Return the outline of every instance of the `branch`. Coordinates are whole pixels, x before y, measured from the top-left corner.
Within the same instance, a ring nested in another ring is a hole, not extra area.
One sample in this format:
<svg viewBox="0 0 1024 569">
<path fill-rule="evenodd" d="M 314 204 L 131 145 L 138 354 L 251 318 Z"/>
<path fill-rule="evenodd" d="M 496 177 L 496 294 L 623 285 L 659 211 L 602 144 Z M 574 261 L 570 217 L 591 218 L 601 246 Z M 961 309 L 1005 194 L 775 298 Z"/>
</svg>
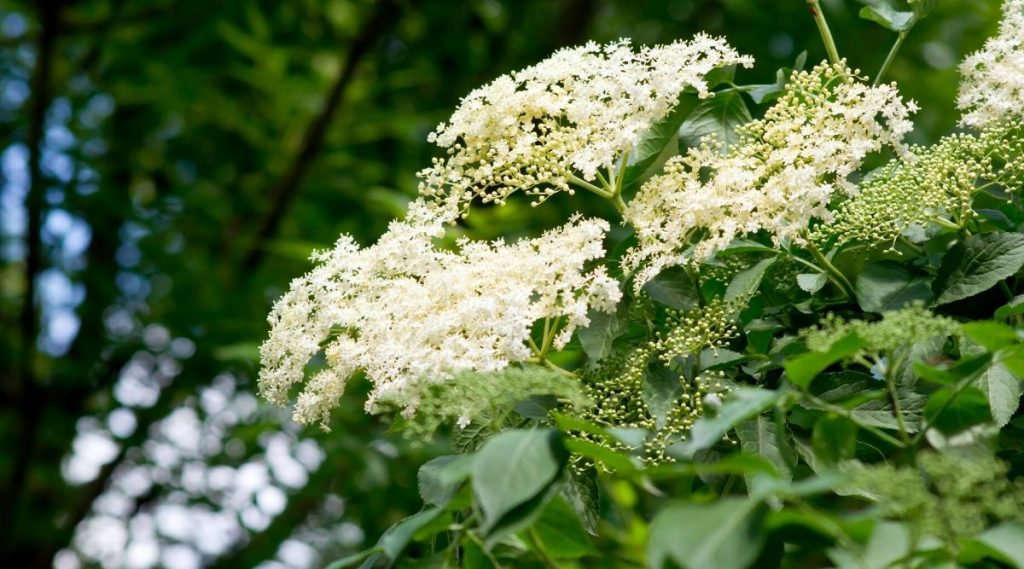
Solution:
<svg viewBox="0 0 1024 569">
<path fill-rule="evenodd" d="M 38 5 L 41 28 L 36 45 L 36 63 L 31 80 L 32 101 L 29 110 L 29 121 L 27 134 L 29 185 L 26 201 L 27 218 L 26 241 L 27 249 L 24 271 L 24 292 L 19 317 L 21 347 L 13 391 L 17 393 L 20 401 L 21 422 L 13 455 L 15 459 L 9 480 L 0 499 L 0 542 L 6 551 L 14 538 L 12 525 L 24 488 L 26 476 L 31 460 L 42 409 L 38 403 L 39 387 L 34 372 L 39 324 L 36 309 L 36 278 L 41 270 L 43 261 L 41 234 L 45 187 L 41 166 L 46 114 L 52 100 L 51 81 L 55 46 L 58 34 L 60 0 L 41 0 Z"/>
<path fill-rule="evenodd" d="M 301 183 L 321 149 L 327 129 L 337 113 L 347 89 L 353 80 L 358 65 L 374 43 L 382 36 L 397 9 L 392 0 L 382 0 L 376 4 L 375 10 L 351 44 L 343 61 L 339 75 L 330 89 L 321 108 L 306 129 L 300 148 L 285 173 L 271 189 L 268 197 L 269 207 L 256 232 L 242 263 L 243 274 L 257 268 L 265 258 L 265 244 L 277 231 L 285 213 L 298 193 Z"/>
</svg>

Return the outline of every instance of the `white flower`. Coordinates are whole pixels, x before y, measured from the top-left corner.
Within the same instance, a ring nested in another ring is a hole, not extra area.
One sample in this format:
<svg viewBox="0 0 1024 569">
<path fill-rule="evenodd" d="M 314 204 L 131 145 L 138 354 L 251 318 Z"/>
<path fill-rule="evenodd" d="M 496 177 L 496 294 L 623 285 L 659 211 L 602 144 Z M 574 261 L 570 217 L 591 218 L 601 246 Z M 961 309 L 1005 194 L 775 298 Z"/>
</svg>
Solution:
<svg viewBox="0 0 1024 569">
<path fill-rule="evenodd" d="M 961 125 L 978 127 L 1012 118 L 1024 118 L 1024 37 L 1024 0 L 1006 0 L 1003 5 L 1003 17 L 998 35 L 988 40 L 981 50 L 968 56 L 960 66 L 962 77 L 957 104 L 965 113 L 961 120 Z"/>
<path fill-rule="evenodd" d="M 596 181 L 602 169 L 609 170 L 633 147 L 648 128 L 671 112 L 683 91 L 689 89 L 704 97 L 710 95 L 704 76 L 716 68 L 736 64 L 750 66 L 753 59 L 740 55 L 723 40 L 701 34 L 690 40 L 633 51 L 628 39 L 602 46 L 592 42 L 580 47 L 560 50 L 538 64 L 499 78 L 467 95 L 446 124 L 442 123 L 428 139 L 447 149 L 447 156 L 421 172 L 420 194 L 444 200 L 465 212 L 474 196 L 488 202 L 502 203 L 516 190 L 538 196 L 538 202 L 559 191 L 572 192 L 572 180 Z"/>
<path fill-rule="evenodd" d="M 493 372 L 534 356 L 527 344 L 533 323 L 546 318 L 557 319 L 563 324 L 555 345 L 563 346 L 576 327 L 587 325 L 589 308 L 612 311 L 621 294 L 617 284 L 602 267 L 587 271 L 585 264 L 604 255 L 603 240 L 609 225 L 604 220 L 572 218 L 569 223 L 535 238 L 510 243 L 460 240 L 458 252 L 439 249 L 434 245 L 451 213 L 417 201 L 405 221 L 395 222 L 376 244 L 361 250 L 348 236 L 341 238 L 333 251 L 316 254 L 319 265 L 295 282 L 270 313 L 271 335 L 261 348 L 260 390 L 272 402 L 287 403 L 289 389 L 304 379 L 304 368 L 322 348 L 327 366 L 309 380 L 296 402 L 295 417 L 300 423 L 320 422 L 325 425 L 350 376 L 362 369 L 375 387 L 366 407 L 372 411 L 380 397 L 415 408 L 414 394 L 402 399 L 409 384 L 422 379 L 441 381 L 461 371 Z"/>
<path fill-rule="evenodd" d="M 821 64 L 811 71 L 793 73 L 782 97 L 760 118 L 738 129 L 739 141 L 723 155 L 722 148 L 711 139 L 668 162 L 664 173 L 649 180 L 625 209 L 624 218 L 634 226 L 639 243 L 624 256 L 623 266 L 636 273 L 634 283 L 637 289 L 666 267 L 705 260 L 737 237 L 763 230 L 777 243 L 790 238 L 798 243 L 812 218 L 829 219 L 828 203 L 836 190 L 851 194 L 856 188 L 846 180 L 868 154 L 889 146 L 903 152 L 902 136 L 913 128 L 908 115 L 917 108 L 913 102 L 903 102 L 894 85 L 868 86 L 843 64 Z"/>
</svg>

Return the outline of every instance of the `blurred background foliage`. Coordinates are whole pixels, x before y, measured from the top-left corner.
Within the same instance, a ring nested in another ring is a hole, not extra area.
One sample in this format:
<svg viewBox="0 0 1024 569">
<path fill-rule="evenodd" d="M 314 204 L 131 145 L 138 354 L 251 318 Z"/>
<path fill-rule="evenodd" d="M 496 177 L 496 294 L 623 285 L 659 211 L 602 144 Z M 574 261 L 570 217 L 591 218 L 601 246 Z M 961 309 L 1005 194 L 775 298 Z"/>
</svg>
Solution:
<svg viewBox="0 0 1024 569">
<path fill-rule="evenodd" d="M 743 83 L 769 82 L 804 49 L 813 63 L 825 55 L 804 0 L 470 0 L 464 1 L 272 0 L 0 0 L 0 524 L 0 557 L 11 567 L 311 567 L 363 548 L 391 524 L 419 508 L 415 469 L 447 444 L 415 445 L 388 433 L 386 423 L 362 413 L 362 387 L 351 387 L 329 433 L 296 428 L 283 410 L 266 407 L 255 395 L 256 355 L 270 304 L 308 265 L 309 251 L 329 245 L 344 231 L 369 244 L 415 193 L 416 173 L 435 153 L 425 138 L 468 91 L 503 73 L 531 64 L 562 46 L 630 37 L 639 43 L 668 42 L 704 30 L 724 36 L 759 63 L 737 77 Z M 888 76 L 922 106 L 914 139 L 925 143 L 953 129 L 957 62 L 993 31 L 999 11 L 997 0 L 943 0 L 937 12 L 914 29 Z M 864 1 L 823 1 L 841 54 L 873 75 L 895 37 L 856 16 Z M 487 238 L 555 225 L 573 210 L 605 207 L 560 195 L 538 209 L 524 204 L 473 213 L 463 229 L 468 235 Z"/>
</svg>

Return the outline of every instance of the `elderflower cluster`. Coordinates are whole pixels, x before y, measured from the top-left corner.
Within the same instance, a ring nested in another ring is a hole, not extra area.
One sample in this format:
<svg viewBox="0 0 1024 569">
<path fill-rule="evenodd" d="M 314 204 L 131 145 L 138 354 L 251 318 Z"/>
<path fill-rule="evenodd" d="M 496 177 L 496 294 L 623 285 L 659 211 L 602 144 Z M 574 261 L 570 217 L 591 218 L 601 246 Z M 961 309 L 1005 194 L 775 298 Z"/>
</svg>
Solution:
<svg viewBox="0 0 1024 569">
<path fill-rule="evenodd" d="M 261 348 L 260 390 L 271 401 L 286 404 L 290 387 L 303 381 L 305 366 L 322 351 L 327 365 L 308 380 L 296 403 L 295 418 L 300 423 L 320 422 L 324 427 L 350 376 L 361 369 L 375 387 L 366 406 L 372 412 L 381 398 L 414 412 L 416 391 L 410 387 L 420 380 L 441 381 L 463 371 L 494 372 L 533 356 L 527 344 L 532 324 L 547 317 L 563 324 L 553 344 L 563 346 L 577 327 L 588 324 L 588 309 L 611 311 L 621 296 L 618 284 L 602 267 L 586 270 L 587 263 L 604 255 L 603 239 L 609 225 L 604 220 L 572 218 L 569 223 L 537 237 L 512 243 L 460 241 L 458 253 L 437 248 L 433 240 L 441 236 L 451 213 L 420 201 L 412 206 L 406 221 L 395 222 L 375 245 L 362 249 L 349 237 L 341 237 L 334 249 L 314 256 L 320 264 L 306 275 L 292 282 L 290 290 L 278 300 L 270 315 L 271 333 Z"/>
<path fill-rule="evenodd" d="M 986 125 L 979 134 L 958 133 L 945 137 L 931 147 L 914 147 L 908 157 L 894 160 L 876 172 L 863 183 L 858 194 L 837 207 L 833 223 L 817 225 L 812 234 L 813 241 L 824 242 L 834 238 L 838 245 L 857 242 L 875 245 L 888 244 L 892 247 L 901 236 L 918 234 L 931 223 L 950 217 L 955 224 L 971 213 L 972 200 L 979 188 L 998 184 L 1012 191 L 1024 183 L 1024 128 L 1016 121 Z"/>
<path fill-rule="evenodd" d="M 560 190 L 572 193 L 571 181 L 596 182 L 602 169 L 609 170 L 640 140 L 642 134 L 674 109 L 683 90 L 694 90 L 702 97 L 711 96 L 704 76 L 716 68 L 738 64 L 750 66 L 754 60 L 739 54 L 722 39 L 699 34 L 691 40 L 634 50 L 627 39 L 602 46 L 592 42 L 580 47 L 560 50 L 542 62 L 498 79 L 466 96 L 447 123 L 442 123 L 428 139 L 447 150 L 447 156 L 420 172 L 420 193 L 459 207 L 463 214 L 476 196 L 485 202 L 503 203 L 512 192 L 523 191 L 542 201 Z"/>
<path fill-rule="evenodd" d="M 895 468 L 888 464 L 865 465 L 854 462 L 844 465 L 844 470 L 851 475 L 855 488 L 875 499 L 886 515 L 915 524 L 926 535 L 937 537 L 950 544 L 956 545 L 960 540 L 978 535 L 990 526 L 1006 520 L 1024 521 L 1024 479 L 1008 479 L 1009 465 L 996 457 L 976 457 L 966 458 L 925 451 L 917 457 L 917 467 Z"/>
<path fill-rule="evenodd" d="M 807 347 L 812 351 L 825 352 L 836 342 L 851 334 L 855 334 L 862 342 L 862 347 L 859 353 L 863 355 L 876 355 L 927 341 L 936 337 L 944 337 L 960 334 L 961 324 L 950 318 L 933 314 L 917 302 L 905 308 L 883 313 L 881 321 L 845 320 L 832 314 L 827 315 L 817 327 L 811 328 L 803 332 Z"/>
<path fill-rule="evenodd" d="M 1005 0 L 1003 4 L 1003 17 L 998 35 L 989 39 L 980 51 L 974 53 L 965 58 L 960 67 L 962 77 L 957 104 L 964 113 L 960 123 L 966 126 L 979 127 L 1013 118 L 1024 118 L 1024 0 Z"/>
<path fill-rule="evenodd" d="M 687 434 L 692 426 L 703 414 L 705 398 L 712 396 L 719 398 L 728 392 L 724 371 L 704 370 L 689 379 L 678 373 L 682 357 L 698 355 L 703 350 L 723 347 L 727 339 L 735 335 L 734 315 L 747 299 L 733 301 L 714 300 L 707 305 L 683 312 L 672 310 L 667 312 L 668 330 L 625 351 L 614 353 L 586 371 L 583 379 L 587 394 L 594 405 L 579 411 L 585 419 L 610 427 L 642 429 L 651 433 L 643 443 L 643 457 L 646 462 L 655 464 L 674 461 L 672 457 L 666 454 L 666 449 Z M 645 395 L 650 380 L 672 385 L 674 399 L 667 408 L 653 409 Z M 624 445 L 582 432 L 577 437 L 616 450 L 625 450 Z"/>
<path fill-rule="evenodd" d="M 637 289 L 668 266 L 704 261 L 738 236 L 765 230 L 776 243 L 789 239 L 800 241 L 812 218 L 830 219 L 827 206 L 836 192 L 854 193 L 856 187 L 846 180 L 867 155 L 888 146 L 902 152 L 902 137 L 913 128 L 908 116 L 917 109 L 915 103 L 902 101 L 894 85 L 868 86 L 843 64 L 821 64 L 808 72 L 793 72 L 781 98 L 760 118 L 736 130 L 740 140 L 723 154 L 723 149 L 710 138 L 667 163 L 663 174 L 650 179 L 627 206 L 623 217 L 635 227 L 639 244 L 628 252 L 622 261 L 626 270 L 637 271 L 634 282 Z"/>
</svg>

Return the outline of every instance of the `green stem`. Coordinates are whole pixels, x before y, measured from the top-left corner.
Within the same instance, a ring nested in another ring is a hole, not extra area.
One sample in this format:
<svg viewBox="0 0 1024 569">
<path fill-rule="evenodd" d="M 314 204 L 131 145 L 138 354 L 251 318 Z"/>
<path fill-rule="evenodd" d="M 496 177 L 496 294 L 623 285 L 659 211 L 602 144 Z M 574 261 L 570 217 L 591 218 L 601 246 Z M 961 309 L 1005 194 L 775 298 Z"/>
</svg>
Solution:
<svg viewBox="0 0 1024 569">
<path fill-rule="evenodd" d="M 472 531 L 467 531 L 466 534 L 472 541 L 474 541 L 491 563 L 496 569 L 503 569 L 503 567 L 493 555 L 488 550 L 486 546 L 480 538 Z"/>
<path fill-rule="evenodd" d="M 540 540 L 534 527 L 530 527 L 526 532 L 532 547 L 534 550 L 544 563 L 545 566 L 551 569 L 559 569 L 560 567 L 558 563 L 548 554 Z"/>
<path fill-rule="evenodd" d="M 885 377 L 888 398 L 896 420 L 901 439 L 910 456 L 912 464 L 916 464 L 916 459 L 912 442 L 907 429 L 899 399 L 896 385 L 895 370 L 902 366 L 894 357 L 887 366 Z"/>
<path fill-rule="evenodd" d="M 606 199 L 610 199 L 612 195 L 603 189 L 572 174 L 567 181 L 594 193 Z"/>
<path fill-rule="evenodd" d="M 905 30 L 899 33 L 897 38 L 884 61 L 873 82 L 873 86 L 878 86 L 890 66 L 901 46 L 908 32 Z"/>
<path fill-rule="evenodd" d="M 840 58 L 833 38 L 826 20 L 822 11 L 818 0 L 806 0 L 809 9 L 816 23 L 830 60 L 833 64 L 840 63 Z"/>
<path fill-rule="evenodd" d="M 825 410 L 844 416 L 852 421 L 857 422 L 850 410 L 844 408 L 827 402 L 805 391 L 804 395 L 809 401 Z M 904 448 L 904 443 L 878 428 L 868 425 L 857 423 L 860 427 L 892 445 L 899 448 Z"/>
<path fill-rule="evenodd" d="M 835 283 L 839 286 L 850 300 L 856 299 L 856 296 L 854 288 L 846 276 L 833 265 L 812 242 L 808 242 L 807 247 L 808 250 L 819 264 L 821 268 L 827 272 Z"/>
</svg>

